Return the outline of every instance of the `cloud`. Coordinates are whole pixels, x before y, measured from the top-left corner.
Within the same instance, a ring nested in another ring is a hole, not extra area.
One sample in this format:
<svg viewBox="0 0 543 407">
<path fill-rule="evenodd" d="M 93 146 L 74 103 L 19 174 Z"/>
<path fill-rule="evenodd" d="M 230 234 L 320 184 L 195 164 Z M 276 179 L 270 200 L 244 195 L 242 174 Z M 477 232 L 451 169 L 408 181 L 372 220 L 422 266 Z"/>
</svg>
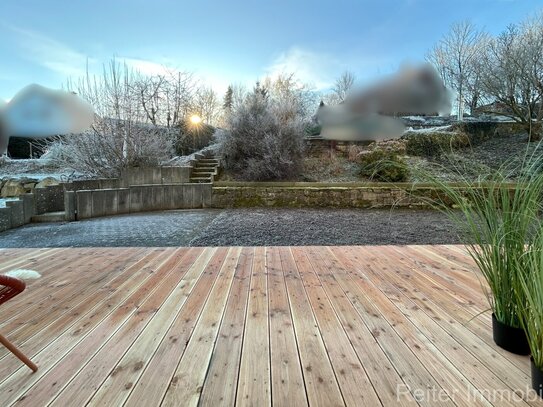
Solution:
<svg viewBox="0 0 543 407">
<path fill-rule="evenodd" d="M 357 78 L 357 83 L 361 84 L 366 81 L 372 81 L 382 75 L 381 70 L 390 71 L 389 67 L 392 62 L 389 56 L 372 53 L 353 50 L 341 55 L 333 55 L 326 53 L 317 52 L 297 47 L 292 47 L 279 55 L 265 70 L 266 74 L 274 77 L 282 73 L 294 73 L 299 80 L 312 85 L 318 91 L 324 91 L 330 89 L 333 85 L 336 79 L 345 71 L 353 71 Z"/>
<path fill-rule="evenodd" d="M 177 65 L 172 60 L 162 63 L 140 58 L 118 57 L 117 61 L 124 63 L 129 67 L 142 74 L 150 76 L 155 75 L 163 75 L 174 74 L 178 72 L 190 72 L 195 80 L 196 80 L 202 85 L 213 88 L 217 92 L 220 94 L 224 93 L 231 81 L 223 75 L 217 74 L 216 72 L 210 71 L 210 72 L 199 69 L 195 71 L 184 71 L 176 67 Z"/>
<path fill-rule="evenodd" d="M 283 73 L 294 73 L 299 80 L 312 84 L 318 90 L 326 89 L 332 86 L 335 77 L 342 72 L 345 68 L 341 62 L 334 57 L 324 53 L 320 53 L 297 47 L 292 47 L 278 56 L 271 65 L 265 68 L 265 73 L 273 77 L 277 76 Z"/>
<path fill-rule="evenodd" d="M 178 70 L 159 63 L 148 60 L 135 58 L 122 57 L 118 57 L 117 60 L 126 64 L 130 68 L 132 68 L 136 71 L 144 75 L 150 76 L 157 75 L 164 75 L 177 72 Z"/>
<path fill-rule="evenodd" d="M 84 54 L 74 50 L 66 45 L 42 34 L 34 31 L 6 25 L 6 27 L 16 35 L 16 41 L 19 48 L 22 51 L 21 56 L 26 59 L 38 64 L 54 72 L 64 76 L 84 76 L 87 63 L 93 62 L 93 59 Z"/>
</svg>

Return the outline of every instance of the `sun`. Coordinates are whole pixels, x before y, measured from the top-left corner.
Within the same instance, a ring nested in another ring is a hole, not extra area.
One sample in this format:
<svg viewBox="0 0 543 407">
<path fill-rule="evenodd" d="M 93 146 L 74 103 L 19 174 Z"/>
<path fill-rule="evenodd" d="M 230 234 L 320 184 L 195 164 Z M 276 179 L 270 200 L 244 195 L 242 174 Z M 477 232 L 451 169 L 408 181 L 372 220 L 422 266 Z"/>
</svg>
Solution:
<svg viewBox="0 0 543 407">
<path fill-rule="evenodd" d="M 200 124 L 202 122 L 202 118 L 198 115 L 194 114 L 196 115 L 192 115 L 190 118 L 191 123 L 195 125 Z"/>
</svg>

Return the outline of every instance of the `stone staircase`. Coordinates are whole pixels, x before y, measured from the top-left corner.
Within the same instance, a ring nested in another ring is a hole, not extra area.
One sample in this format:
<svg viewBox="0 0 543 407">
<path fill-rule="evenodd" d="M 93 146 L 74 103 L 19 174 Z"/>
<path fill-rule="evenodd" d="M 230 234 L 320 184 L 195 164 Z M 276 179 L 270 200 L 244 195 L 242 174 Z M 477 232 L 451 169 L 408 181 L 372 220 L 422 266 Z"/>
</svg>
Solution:
<svg viewBox="0 0 543 407">
<path fill-rule="evenodd" d="M 220 161 L 213 156 L 204 157 L 203 155 L 199 157 L 198 156 L 196 161 L 193 165 L 190 176 L 190 183 L 212 183 L 218 175 L 220 166 Z"/>
</svg>

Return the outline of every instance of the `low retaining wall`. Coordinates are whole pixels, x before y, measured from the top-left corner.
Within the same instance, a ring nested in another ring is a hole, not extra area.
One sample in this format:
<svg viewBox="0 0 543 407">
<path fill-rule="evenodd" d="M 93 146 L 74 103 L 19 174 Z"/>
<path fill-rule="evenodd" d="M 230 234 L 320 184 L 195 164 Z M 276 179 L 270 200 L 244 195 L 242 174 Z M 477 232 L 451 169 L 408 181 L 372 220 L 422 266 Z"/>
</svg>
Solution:
<svg viewBox="0 0 543 407">
<path fill-rule="evenodd" d="M 175 184 L 188 183 L 190 180 L 191 167 L 187 166 L 183 167 L 179 166 L 172 166 L 168 167 L 146 167 L 129 169 L 124 171 L 120 178 L 110 178 L 83 180 L 75 180 L 69 183 L 64 184 L 67 191 L 111 189 L 126 188 L 137 185 L 148 185 Z"/>
<path fill-rule="evenodd" d="M 36 202 L 34 194 L 26 194 L 21 196 L 20 196 L 18 200 L 8 201 L 7 200 L 5 208 L 0 208 L 0 232 L 21 226 L 30 222 L 32 216 L 36 215 Z"/>
<path fill-rule="evenodd" d="M 188 183 L 190 180 L 191 167 L 187 166 L 175 166 L 167 167 L 162 167 L 136 168 L 129 169 L 123 172 L 120 182 L 122 187 L 126 187 L 138 185 L 163 184 L 171 184 Z"/>
<path fill-rule="evenodd" d="M 425 198 L 435 197 L 436 190 L 430 186 L 415 186 L 409 183 L 395 184 L 385 183 L 363 184 L 350 184 L 290 183 L 243 183 L 225 182 L 213 184 L 213 190 L 212 207 L 217 208 L 265 207 L 303 207 L 360 208 L 382 208 L 393 207 L 428 208 Z"/>
<path fill-rule="evenodd" d="M 176 209 L 194 209 L 211 207 L 212 199 L 212 184 L 200 183 L 200 184 L 193 183 L 189 184 L 173 184 L 133 186 L 126 188 L 65 192 L 65 208 L 67 220 L 76 220 L 121 214 Z"/>
</svg>

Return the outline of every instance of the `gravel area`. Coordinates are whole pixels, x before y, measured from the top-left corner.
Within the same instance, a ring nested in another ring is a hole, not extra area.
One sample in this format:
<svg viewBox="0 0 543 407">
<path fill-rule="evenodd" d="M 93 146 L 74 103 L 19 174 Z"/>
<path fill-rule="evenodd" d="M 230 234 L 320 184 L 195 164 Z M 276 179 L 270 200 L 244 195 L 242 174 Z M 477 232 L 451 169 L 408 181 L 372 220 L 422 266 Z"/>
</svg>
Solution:
<svg viewBox="0 0 543 407">
<path fill-rule="evenodd" d="M 204 231 L 191 241 L 191 245 L 198 246 L 263 245 L 344 245 L 427 244 L 451 244 L 460 242 L 454 231 L 454 227 L 443 214 L 433 211 L 395 209 L 391 210 L 311 209 L 242 209 L 224 211 L 212 221 Z"/>
<path fill-rule="evenodd" d="M 27 247 L 86 247 L 161 246 L 227 246 L 292 245 L 355 245 L 414 244 L 446 244 L 459 243 L 452 225 L 441 212 L 431 211 L 395 209 L 391 210 L 283 209 L 235 209 L 231 210 L 196 210 L 159 212 L 108 217 L 68 223 L 32 224 L 0 233 L 0 247 L 10 248 Z"/>
</svg>

